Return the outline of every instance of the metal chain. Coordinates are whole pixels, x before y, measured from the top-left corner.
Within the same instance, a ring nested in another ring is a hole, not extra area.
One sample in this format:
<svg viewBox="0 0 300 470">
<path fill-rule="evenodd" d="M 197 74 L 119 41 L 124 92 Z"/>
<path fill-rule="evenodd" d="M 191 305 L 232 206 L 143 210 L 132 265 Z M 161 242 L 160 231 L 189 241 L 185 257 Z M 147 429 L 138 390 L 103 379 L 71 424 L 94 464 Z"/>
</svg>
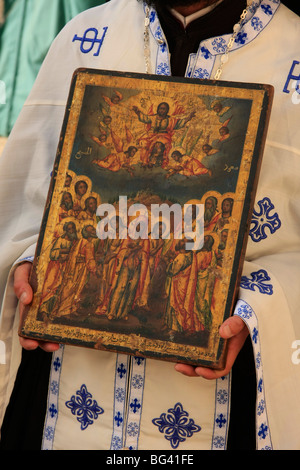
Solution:
<svg viewBox="0 0 300 470">
<path fill-rule="evenodd" d="M 149 74 L 150 72 L 150 45 L 149 36 L 150 16 L 150 11 L 149 7 L 146 7 L 145 27 L 144 32 L 144 53 L 145 59 L 146 73 Z"/>
<path fill-rule="evenodd" d="M 242 26 L 242 23 L 245 19 L 247 15 L 249 6 L 248 7 L 248 8 L 243 10 L 243 11 L 240 17 L 240 21 L 236 24 L 234 25 L 233 29 L 233 33 L 227 44 L 225 52 L 221 57 L 220 60 L 220 64 L 214 76 L 214 80 L 219 80 L 222 74 L 224 64 L 228 62 L 229 58 L 229 53 L 233 46 L 235 41 L 236 37 L 240 31 Z"/>
</svg>

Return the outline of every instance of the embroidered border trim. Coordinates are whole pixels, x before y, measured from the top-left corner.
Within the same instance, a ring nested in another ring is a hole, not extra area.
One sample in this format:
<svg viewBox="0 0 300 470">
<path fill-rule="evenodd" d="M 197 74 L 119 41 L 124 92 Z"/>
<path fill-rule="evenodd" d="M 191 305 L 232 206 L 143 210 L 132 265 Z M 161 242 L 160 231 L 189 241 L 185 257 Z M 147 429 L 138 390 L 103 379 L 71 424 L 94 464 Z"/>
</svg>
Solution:
<svg viewBox="0 0 300 470">
<path fill-rule="evenodd" d="M 140 427 L 143 404 L 143 397 L 145 381 L 146 359 L 138 357 L 131 357 L 131 372 L 129 386 L 127 416 L 125 434 L 125 448 L 131 450 L 138 450 L 138 445 L 140 433 Z"/>
<path fill-rule="evenodd" d="M 231 374 L 227 375 L 216 380 L 215 405 L 214 427 L 213 432 L 211 450 L 226 450 L 228 431 L 229 423 L 230 401 L 231 378 Z"/>
<path fill-rule="evenodd" d="M 253 348 L 256 371 L 257 383 L 256 414 L 256 436 L 257 450 L 271 450 L 273 449 L 271 437 L 271 433 L 269 425 L 264 385 L 263 374 L 263 368 L 260 343 L 258 320 L 255 313 L 250 305 L 246 301 L 238 300 L 235 311 L 235 315 L 240 317 L 246 324 L 249 330 L 251 337 Z"/>
<path fill-rule="evenodd" d="M 114 398 L 113 425 L 113 430 L 111 442 L 111 450 L 120 450 L 123 448 L 124 430 L 124 424 L 126 409 L 127 392 L 128 384 L 128 377 L 130 365 L 130 357 L 121 354 L 117 354 L 116 362 L 115 375 Z"/>
<path fill-rule="evenodd" d="M 34 256 L 28 256 L 17 260 L 14 264 L 17 265 L 21 263 L 29 262 L 33 262 L 34 260 Z"/>
<path fill-rule="evenodd" d="M 52 362 L 50 373 L 50 378 L 49 385 L 47 406 L 47 410 L 44 427 L 42 445 L 42 450 L 53 450 L 53 446 L 58 415 L 58 410 L 59 388 L 62 366 L 64 350 L 64 346 L 61 344 L 59 350 L 53 353 Z"/>
</svg>

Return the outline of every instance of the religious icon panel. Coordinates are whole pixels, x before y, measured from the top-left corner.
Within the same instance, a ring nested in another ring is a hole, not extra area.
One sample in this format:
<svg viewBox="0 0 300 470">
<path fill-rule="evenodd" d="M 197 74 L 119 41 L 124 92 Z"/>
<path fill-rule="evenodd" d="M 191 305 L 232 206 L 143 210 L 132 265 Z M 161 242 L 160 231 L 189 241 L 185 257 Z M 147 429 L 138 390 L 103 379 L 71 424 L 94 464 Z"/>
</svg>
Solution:
<svg viewBox="0 0 300 470">
<path fill-rule="evenodd" d="M 267 85 L 181 79 L 86 69 L 79 69 L 74 74 L 33 267 L 31 280 L 35 295 L 32 304 L 27 310 L 19 335 L 41 340 L 58 342 L 216 368 L 223 367 L 226 354 L 226 342 L 219 335 L 218 330 L 223 321 L 233 313 L 245 251 L 272 99 L 273 89 Z"/>
</svg>

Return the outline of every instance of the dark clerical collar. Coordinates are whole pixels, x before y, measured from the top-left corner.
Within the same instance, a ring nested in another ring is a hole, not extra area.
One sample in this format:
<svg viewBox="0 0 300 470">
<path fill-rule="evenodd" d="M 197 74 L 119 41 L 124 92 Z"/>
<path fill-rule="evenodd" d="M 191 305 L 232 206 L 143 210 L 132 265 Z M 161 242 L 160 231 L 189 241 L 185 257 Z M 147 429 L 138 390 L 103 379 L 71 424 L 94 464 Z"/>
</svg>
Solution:
<svg viewBox="0 0 300 470">
<path fill-rule="evenodd" d="M 179 20 L 173 16 L 171 12 L 166 8 L 160 7 L 157 12 L 163 30 L 167 40 L 171 57 L 171 70 L 173 76 L 184 76 L 189 56 L 192 53 L 196 53 L 201 42 L 206 39 L 213 37 L 232 33 L 234 24 L 239 22 L 241 13 L 247 6 L 246 0 L 224 0 L 220 4 L 207 14 L 195 20 L 185 28 Z"/>
</svg>

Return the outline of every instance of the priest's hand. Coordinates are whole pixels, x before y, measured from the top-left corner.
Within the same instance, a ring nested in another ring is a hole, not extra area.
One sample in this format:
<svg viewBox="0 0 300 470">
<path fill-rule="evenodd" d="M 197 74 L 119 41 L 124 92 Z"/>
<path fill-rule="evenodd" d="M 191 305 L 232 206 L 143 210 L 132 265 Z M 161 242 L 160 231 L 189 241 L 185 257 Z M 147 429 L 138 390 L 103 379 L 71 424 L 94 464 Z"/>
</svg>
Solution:
<svg viewBox="0 0 300 470">
<path fill-rule="evenodd" d="M 14 290 L 16 295 L 19 300 L 20 316 L 21 320 L 24 313 L 24 308 L 31 303 L 33 296 L 33 292 L 31 287 L 29 283 L 29 277 L 31 269 L 31 263 L 27 262 L 17 267 L 15 271 L 14 278 Z M 53 352 L 59 349 L 59 344 L 47 342 L 43 342 L 24 338 L 20 337 L 20 343 L 23 348 L 27 350 L 33 350 L 39 347 L 47 352 Z"/>
<path fill-rule="evenodd" d="M 216 370 L 203 367 L 195 367 L 188 365 L 179 363 L 175 365 L 175 370 L 189 377 L 202 377 L 209 380 L 216 379 L 227 375 L 230 371 L 240 350 L 241 350 L 249 332 L 247 326 L 240 317 L 232 316 L 225 321 L 221 326 L 219 332 L 221 337 L 228 340 L 227 360 L 226 361 L 225 368 L 221 370 Z"/>
</svg>

